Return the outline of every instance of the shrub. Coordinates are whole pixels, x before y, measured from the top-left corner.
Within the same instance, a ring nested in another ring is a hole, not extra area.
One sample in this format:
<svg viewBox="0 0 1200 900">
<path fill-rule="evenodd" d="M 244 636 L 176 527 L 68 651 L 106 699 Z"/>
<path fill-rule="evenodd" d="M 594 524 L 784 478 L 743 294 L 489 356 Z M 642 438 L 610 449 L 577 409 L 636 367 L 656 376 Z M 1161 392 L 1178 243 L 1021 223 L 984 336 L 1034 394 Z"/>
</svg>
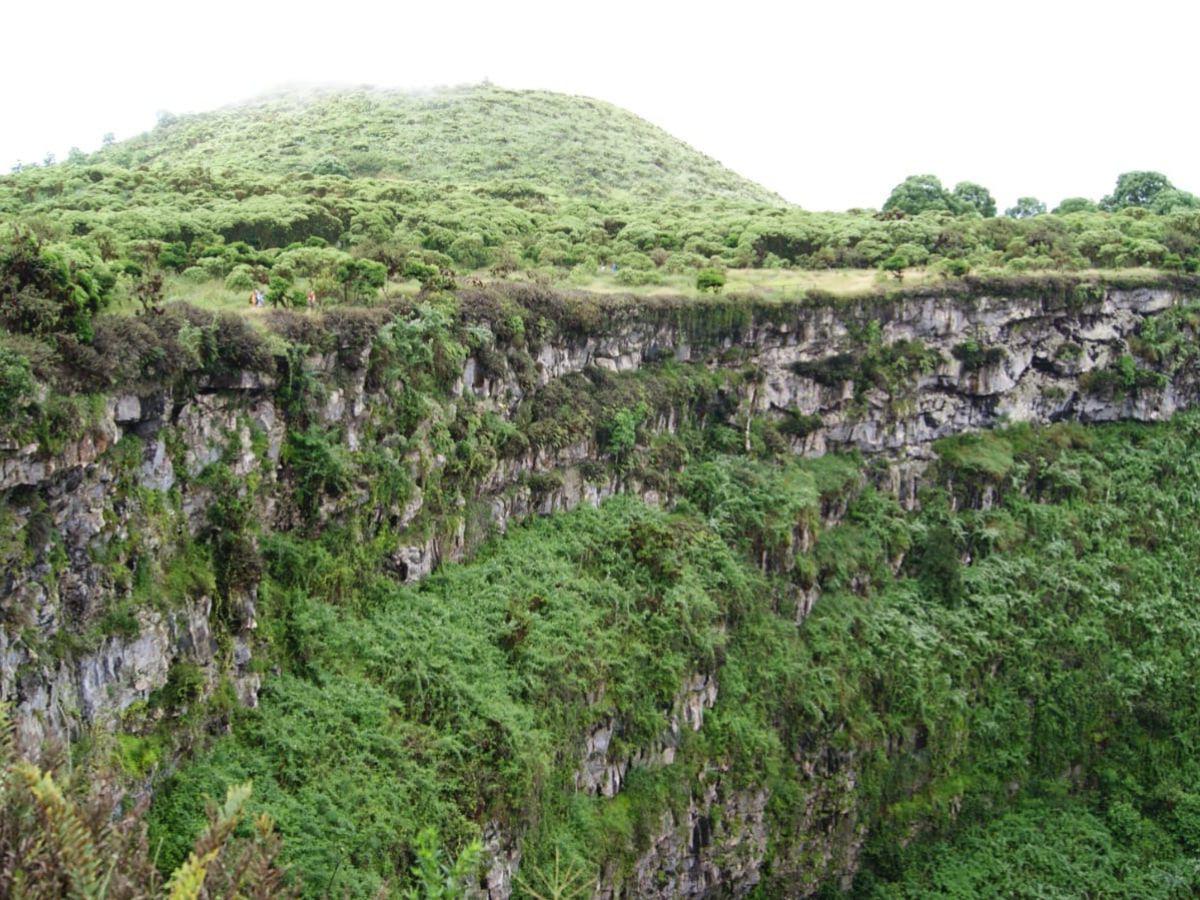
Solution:
<svg viewBox="0 0 1200 900">
<path fill-rule="evenodd" d="M 349 168 L 337 159 L 333 157 L 326 157 L 314 165 L 312 169 L 313 174 L 323 176 L 333 175 L 347 178 L 351 177 L 351 172 Z"/>
<path fill-rule="evenodd" d="M 468 269 L 484 268 L 490 264 L 492 257 L 490 249 L 486 247 L 481 237 L 477 234 L 465 234 L 455 239 L 448 249 L 449 255 L 461 266 Z"/>
<path fill-rule="evenodd" d="M 194 268 L 198 268 L 202 270 L 207 278 L 224 278 L 231 270 L 231 262 L 223 256 L 207 256 L 200 259 Z M 191 270 L 185 270 L 185 275 Z"/>
<path fill-rule="evenodd" d="M 10 421 L 33 401 L 35 385 L 29 360 L 22 355 L 6 347 L 0 346 L 0 419 Z"/>
<path fill-rule="evenodd" d="M 1080 388 L 1088 393 L 1118 398 L 1130 394 L 1135 395 L 1144 390 L 1153 390 L 1160 389 L 1166 385 L 1168 379 L 1163 373 L 1139 367 L 1132 356 L 1125 354 L 1105 368 L 1092 370 L 1081 375 L 1079 379 Z"/>
<path fill-rule="evenodd" d="M 347 451 L 331 432 L 324 431 L 316 426 L 310 426 L 306 431 L 291 431 L 282 451 L 281 461 L 288 466 L 294 483 L 297 506 L 309 522 L 315 520 L 322 498 L 327 494 L 338 495 L 350 486 L 350 465 Z"/>
<path fill-rule="evenodd" d="M 250 265 L 240 264 L 233 268 L 225 278 L 224 285 L 227 290 L 234 291 L 250 291 L 257 285 Z"/>
<path fill-rule="evenodd" d="M 47 247 L 37 238 L 18 229 L 6 246 L 0 249 L 0 321 L 12 331 L 41 336 L 59 333 L 71 333 L 84 342 L 92 340 L 92 318 L 106 305 L 116 278 L 101 264 L 89 258 L 79 258 L 72 250 Z"/>
<path fill-rule="evenodd" d="M 968 260 L 960 258 L 943 259 L 939 266 L 941 274 L 947 277 L 961 278 L 970 272 L 971 266 Z"/>
<path fill-rule="evenodd" d="M 207 821 L 192 845 L 185 861 L 165 879 L 158 870 L 147 839 L 146 802 L 120 805 L 120 793 L 108 773 L 65 764 L 55 755 L 41 765 L 17 755 L 12 723 L 5 709 L 0 707 L 0 842 L 0 896 L 40 900 L 63 897 L 102 897 L 108 900 L 149 900 L 154 897 L 295 896 L 299 886 L 284 884 L 284 871 L 274 862 L 281 845 L 271 818 L 260 815 L 248 830 L 242 827 L 251 790 L 249 783 L 227 789 L 223 805 L 209 804 Z M 155 758 L 154 747 L 126 740 L 117 745 L 122 762 L 143 765 Z"/>
<path fill-rule="evenodd" d="M 857 379 L 861 371 L 859 360 L 852 354 L 839 353 L 820 360 L 795 362 L 791 367 L 794 373 L 812 380 L 825 387 L 839 387 L 846 382 Z"/>
<path fill-rule="evenodd" d="M 380 329 L 383 311 L 358 308 L 336 308 L 330 310 L 324 315 L 322 323 L 327 333 L 332 336 L 338 355 L 338 364 L 346 369 L 355 370 L 362 366 L 364 352 L 373 342 Z"/>
<path fill-rule="evenodd" d="M 659 285 L 664 283 L 663 275 L 654 270 L 630 268 L 620 268 L 614 278 L 617 283 L 624 286 L 636 286 Z"/>
<path fill-rule="evenodd" d="M 805 414 L 792 410 L 788 410 L 782 421 L 778 424 L 778 428 L 781 433 L 796 438 L 803 438 L 821 429 L 823 425 L 822 417 L 818 414 Z"/>
<path fill-rule="evenodd" d="M 725 285 L 726 281 L 724 273 L 718 269 L 710 268 L 705 268 L 698 271 L 696 282 L 696 289 L 702 292 L 706 292 L 719 293 Z"/>
<path fill-rule="evenodd" d="M 277 275 L 273 275 L 270 280 L 265 300 L 274 307 L 283 307 L 292 305 L 291 290 L 292 286 L 290 279 Z"/>
<path fill-rule="evenodd" d="M 1063 360 L 1072 361 L 1078 360 L 1083 355 L 1083 348 L 1079 344 L 1069 341 L 1060 345 L 1056 352 L 1056 357 Z"/>
<path fill-rule="evenodd" d="M 453 321 L 445 308 L 423 303 L 414 309 L 408 317 L 396 318 L 379 330 L 376 346 L 377 354 L 375 380 L 379 383 L 391 383 L 401 379 L 411 382 L 424 376 L 433 379 L 433 383 L 444 387 L 450 385 L 461 373 L 468 351 L 466 346 L 458 340 L 453 330 Z"/>
<path fill-rule="evenodd" d="M 903 274 L 903 270 L 909 267 L 910 263 L 908 258 L 898 253 L 894 253 L 888 257 L 880 264 L 880 268 L 884 271 L 890 273 L 899 280 L 902 280 Z"/>
<path fill-rule="evenodd" d="M 214 338 L 216 353 L 206 369 L 215 374 L 231 374 L 243 371 L 270 372 L 274 370 L 274 360 L 262 335 L 242 316 L 230 313 L 218 315 L 214 323 L 215 333 Z"/>
<path fill-rule="evenodd" d="M 335 271 L 335 279 L 342 288 L 344 301 L 348 302 L 352 299 L 367 299 L 375 296 L 386 283 L 387 277 L 387 268 L 383 264 L 367 259 L 352 258 L 339 263 Z"/>
<path fill-rule="evenodd" d="M 636 407 L 620 410 L 615 413 L 607 428 L 607 451 L 620 463 L 627 462 L 636 445 L 639 428 L 646 419 L 649 411 L 644 403 L 639 403 Z"/>
<path fill-rule="evenodd" d="M 206 680 L 205 674 L 202 668 L 194 663 L 180 661 L 173 664 L 169 670 L 166 682 L 159 692 L 157 698 L 165 709 L 175 711 L 181 710 L 200 697 Z"/>
<path fill-rule="evenodd" d="M 178 271 L 182 271 L 188 267 L 189 259 L 187 246 L 182 242 L 176 242 L 163 247 L 158 256 L 158 265 L 163 268 Z"/>
<path fill-rule="evenodd" d="M 432 279 L 438 275 L 439 271 L 437 266 L 425 262 L 418 258 L 409 257 L 404 264 L 401 270 L 401 275 L 406 278 L 410 278 L 415 279 L 423 283 L 428 279 Z"/>
<path fill-rule="evenodd" d="M 951 351 L 952 355 L 961 362 L 965 371 L 971 372 L 999 364 L 1005 359 L 1006 355 L 1004 348 L 999 346 L 984 346 L 974 339 L 970 339 L 954 346 Z"/>
</svg>

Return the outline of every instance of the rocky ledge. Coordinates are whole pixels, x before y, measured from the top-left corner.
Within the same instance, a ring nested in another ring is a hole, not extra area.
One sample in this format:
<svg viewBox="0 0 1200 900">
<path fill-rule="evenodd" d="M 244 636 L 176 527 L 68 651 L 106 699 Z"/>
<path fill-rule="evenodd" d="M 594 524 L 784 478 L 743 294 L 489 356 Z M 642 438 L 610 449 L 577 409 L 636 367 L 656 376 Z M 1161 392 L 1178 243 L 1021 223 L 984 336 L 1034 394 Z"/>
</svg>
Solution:
<svg viewBox="0 0 1200 900">
<path fill-rule="evenodd" d="M 392 568 L 397 579 L 416 581 L 444 561 L 460 559 L 485 537 L 526 516 L 554 512 L 630 490 L 655 503 L 665 499 L 662 480 L 615 462 L 600 427 L 556 441 L 519 443 L 477 468 L 457 466 L 445 446 L 446 428 L 466 412 L 524 428 L 555 425 L 556 410 L 538 402 L 555 390 L 598 390 L 665 371 L 706 373 L 705 400 L 666 392 L 645 411 L 642 436 L 673 433 L 683 422 L 718 419 L 748 435 L 754 416 L 770 422 L 788 449 L 804 456 L 849 450 L 886 457 L 891 488 L 906 502 L 914 502 L 916 479 L 939 438 L 1010 422 L 1158 420 L 1197 402 L 1196 358 L 1187 297 L 1168 289 L 1136 289 L 1083 298 L 908 297 L 891 303 L 765 307 L 722 328 L 697 316 L 626 313 L 595 334 L 563 329 L 516 349 L 495 339 L 465 354 L 458 377 L 423 396 L 423 412 L 402 436 L 395 433 L 397 383 L 372 378 L 375 344 L 353 354 L 333 352 L 304 359 L 303 375 L 319 387 L 299 411 L 274 378 L 252 373 L 203 385 L 191 395 L 152 386 L 110 397 L 97 421 L 53 455 L 35 445 L 0 448 L 0 482 L 8 540 L 0 599 L 0 698 L 14 705 L 21 744 L 117 728 L 128 710 L 170 685 L 173 671 L 200 672 L 195 689 L 202 697 L 227 677 L 241 703 L 254 704 L 260 676 L 254 668 L 255 582 L 196 577 L 179 596 L 167 595 L 142 577 L 146 567 L 181 558 L 196 541 L 219 540 L 229 529 L 215 513 L 230 496 L 242 498 L 259 531 L 320 527 L 361 510 L 374 494 L 367 474 L 303 507 L 296 466 L 285 450 L 300 422 L 334 437 L 351 465 L 375 450 L 399 456 L 409 488 L 366 519 L 395 538 Z M 764 833 L 762 792 L 734 791 L 716 770 L 706 774 L 687 809 L 665 817 L 660 833 L 624 883 L 601 880 L 601 895 L 692 896 L 722 887 L 737 894 L 754 886 Z M 609 748 L 621 722 L 601 721 L 581 737 L 577 789 L 609 796 L 618 792 L 630 765 L 670 765 L 680 729 L 698 728 L 718 689 L 713 675 L 697 675 L 668 714 L 660 741 L 615 758 Z M 846 830 L 829 865 L 848 865 L 856 847 L 852 818 L 821 813 L 846 795 L 837 779 L 853 778 L 852 759 L 833 764 L 814 750 L 813 828 L 830 819 Z M 494 826 L 489 835 L 497 896 L 505 896 L 520 851 Z M 802 617 L 818 597 L 814 588 L 797 604 Z"/>
</svg>

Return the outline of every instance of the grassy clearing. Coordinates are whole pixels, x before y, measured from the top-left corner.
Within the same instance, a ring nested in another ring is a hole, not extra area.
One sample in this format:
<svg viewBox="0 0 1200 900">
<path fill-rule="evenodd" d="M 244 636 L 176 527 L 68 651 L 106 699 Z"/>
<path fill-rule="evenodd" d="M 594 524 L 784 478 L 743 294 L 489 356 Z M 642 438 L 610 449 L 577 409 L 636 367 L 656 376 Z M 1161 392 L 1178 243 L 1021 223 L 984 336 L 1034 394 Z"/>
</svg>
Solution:
<svg viewBox="0 0 1200 900">
<path fill-rule="evenodd" d="M 907 272 L 901 282 L 876 270 L 862 269 L 731 269 L 727 271 L 725 293 L 752 300 L 799 300 L 813 291 L 850 299 L 884 289 L 944 283 L 936 273 L 915 267 Z M 164 294 L 166 302 L 182 301 L 212 313 L 239 313 L 253 322 L 261 322 L 272 307 L 250 307 L 248 292 L 227 289 L 220 278 L 199 283 L 173 276 L 166 279 Z M 613 273 L 604 270 L 586 278 L 568 277 L 559 280 L 558 287 L 598 294 L 618 294 L 651 297 L 699 297 L 703 294 L 696 288 L 694 273 L 662 274 L 663 284 L 635 286 L 621 284 Z M 1148 268 L 1121 268 L 1117 269 L 1090 269 L 1070 273 L 1081 278 L 1116 281 L 1137 276 L 1144 278 L 1164 273 Z M 420 292 L 420 283 L 413 279 L 389 281 L 384 292 L 387 298 L 414 297 Z M 520 273 L 508 279 L 493 277 L 485 269 L 460 276 L 459 282 L 464 285 L 474 281 L 490 284 L 529 279 L 532 273 Z M 132 297 L 121 297 L 108 310 L 120 315 L 135 315 L 141 308 Z M 318 297 L 317 310 L 343 304 L 339 296 Z M 1061 274 L 1051 270 L 1039 270 L 1026 276 Z"/>
<path fill-rule="evenodd" d="M 771 300 L 799 299 L 814 291 L 841 296 L 850 297 L 901 286 L 908 287 L 940 283 L 944 280 L 936 272 L 923 268 L 907 269 L 901 281 L 875 269 L 765 269 L 744 268 L 726 270 L 725 293 L 754 299 Z M 585 279 L 570 279 L 571 286 L 596 293 L 630 293 L 643 296 L 700 296 L 694 273 L 663 274 L 661 285 L 629 286 L 621 284 L 614 273 L 605 270 Z M 1082 269 L 1071 273 L 1082 278 L 1118 279 L 1161 274 L 1158 270 L 1143 268 Z M 1022 273 L 1029 276 L 1062 274 L 1058 270 L 1044 269 Z"/>
<path fill-rule="evenodd" d="M 740 269 L 731 269 L 726 272 L 725 292 L 765 299 L 799 298 L 812 289 L 848 295 L 869 291 L 881 284 L 895 283 L 895 278 L 883 277 L 876 270 L 854 269 L 829 270 Z M 583 280 L 572 279 L 573 286 L 596 293 L 632 293 L 649 296 L 697 296 L 695 272 L 661 275 L 664 283 L 660 285 L 630 286 L 622 284 L 614 273 L 606 271 Z M 911 274 L 906 274 L 905 283 L 923 283 L 932 277 L 922 270 L 913 270 Z"/>
<path fill-rule="evenodd" d="M 164 302 L 185 302 L 197 308 L 214 313 L 237 313 L 245 316 L 252 321 L 262 321 L 271 310 L 272 306 L 256 307 L 249 305 L 249 291 L 227 289 L 220 278 L 197 283 L 180 277 L 167 277 L 164 286 Z M 420 291 L 420 284 L 414 280 L 390 281 L 385 292 L 388 297 L 413 296 Z M 106 311 L 120 315 L 135 315 L 142 309 L 134 297 L 124 296 L 114 302 Z M 319 297 L 316 309 L 325 309 L 342 304 L 339 297 Z"/>
</svg>

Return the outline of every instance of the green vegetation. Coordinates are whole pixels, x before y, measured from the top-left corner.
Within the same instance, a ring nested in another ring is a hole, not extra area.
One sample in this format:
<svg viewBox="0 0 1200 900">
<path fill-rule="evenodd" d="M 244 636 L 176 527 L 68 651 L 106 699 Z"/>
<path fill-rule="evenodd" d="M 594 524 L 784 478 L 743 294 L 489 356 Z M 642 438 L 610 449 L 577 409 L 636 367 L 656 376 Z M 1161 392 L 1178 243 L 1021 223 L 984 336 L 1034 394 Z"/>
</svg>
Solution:
<svg viewBox="0 0 1200 900">
<path fill-rule="evenodd" d="M 271 373 L 272 360 L 252 338 L 278 308 L 372 305 L 382 295 L 393 300 L 512 278 L 570 288 L 699 299 L 718 292 L 759 302 L 801 302 L 887 293 L 887 272 L 910 289 L 971 294 L 1031 289 L 1026 272 L 1066 292 L 1071 278 L 1088 285 L 1168 282 L 1200 269 L 1200 213 L 1194 198 L 1154 172 L 1126 172 L 1101 204 L 1068 200 L 1053 215 L 1029 204 L 999 219 L 987 189 L 967 181 L 947 191 L 932 174 L 906 179 L 878 212 L 814 213 L 792 207 L 628 114 L 592 100 L 483 86 L 419 95 L 359 91 L 276 97 L 203 115 L 165 118 L 147 135 L 54 165 L 24 167 L 0 182 L 0 406 L 7 430 L 21 441 L 47 444 L 86 425 L 86 414 L 53 398 L 138 382 L 218 380 L 244 368 Z M 163 307 L 169 300 L 186 300 L 201 310 Z M 254 305 L 260 291 L 271 310 Z"/>
<path fill-rule="evenodd" d="M 933 372 L 943 360 L 939 351 L 925 347 L 920 340 L 901 340 L 884 345 L 878 321 L 872 321 L 855 335 L 861 347 L 860 351 L 832 355 L 821 360 L 796 362 L 791 367 L 796 374 L 809 378 L 826 387 L 841 387 L 848 381 L 854 382 L 856 400 L 861 401 L 866 392 L 874 388 L 885 392 L 894 399 L 912 387 L 917 377 Z"/>
<path fill-rule="evenodd" d="M 234 740 L 220 742 L 164 788 L 151 818 L 155 835 L 164 839 L 163 860 L 172 866 L 188 844 L 196 821 L 191 804 L 239 771 L 254 781 L 262 807 L 277 811 L 290 856 L 305 882 L 367 897 L 408 870 L 418 833 L 432 825 L 446 842 L 463 847 L 477 832 L 478 813 L 514 821 L 532 812 L 547 779 L 560 797 L 568 797 L 572 748 L 582 728 L 608 708 L 629 716 L 631 743 L 653 739 L 662 728 L 661 711 L 688 672 L 711 667 L 722 644 L 718 624 L 731 605 L 748 602 L 745 578 L 719 543 L 703 532 L 672 535 L 677 521 L 628 501 L 539 523 L 463 568 L 449 567 L 418 590 L 401 589 L 381 573 L 360 579 L 362 599 L 338 609 L 304 588 L 323 575 L 303 546 L 281 537 L 267 551 L 275 638 L 288 648 L 291 671 L 270 681 L 259 713 L 237 717 Z M 598 682 L 607 685 L 603 708 L 589 709 L 585 699 Z M 300 553 L 308 564 L 299 572 L 291 565 Z"/>
<path fill-rule="evenodd" d="M 1000 217 L 985 186 L 909 177 L 876 211 L 800 211 L 628 114 L 591 100 L 481 87 L 413 95 L 361 91 L 278 97 L 201 116 L 167 117 L 147 136 L 0 179 L 0 438 L 53 455 L 104 419 L 106 395 L 153 390 L 177 408 L 200 392 L 255 385 L 282 415 L 273 524 L 258 520 L 267 478 L 237 474 L 240 458 L 267 459 L 272 439 L 242 417 L 219 458 L 196 471 L 164 429 L 178 481 L 213 495 L 194 521 L 177 491 L 150 492 L 134 484 L 146 447 L 131 433 L 107 450 L 112 501 L 139 511 L 93 554 L 112 602 L 27 647 L 58 661 L 142 628 L 141 611 L 209 597 L 220 669 L 244 615 L 255 616 L 253 667 L 266 676 L 257 708 L 240 707 L 230 678 L 181 657 L 158 690 L 125 712 L 120 735 L 84 735 L 75 756 L 154 791 L 146 822 L 124 808 L 106 829 L 107 785 L 88 798 L 84 770 L 34 766 L 0 745 L 0 890 L 16 893 L 28 865 L 50 872 L 46 893 L 100 895 L 98 857 L 115 858 L 136 892 L 231 892 L 240 871 L 273 890 L 283 880 L 312 896 L 454 896 L 479 867 L 484 826 L 492 822 L 523 851 L 518 895 L 557 896 L 555 884 L 589 884 L 602 868 L 618 880 L 705 785 L 767 792 L 764 896 L 784 895 L 800 881 L 833 889 L 849 863 L 847 810 L 866 831 L 854 893 L 874 898 L 1001 892 L 1007 895 L 1188 896 L 1200 891 L 1198 620 L 1200 417 L 1152 426 L 1016 428 L 941 440 L 916 511 L 877 490 L 879 467 L 850 456 L 797 461 L 789 451 L 822 426 L 817 414 L 751 419 L 737 398 L 751 378 L 737 339 L 759 324 L 820 303 L 850 306 L 851 350 L 792 368 L 829 389 L 852 382 L 858 410 L 885 394 L 894 408 L 947 360 L 917 339 L 884 343 L 878 313 L 905 296 L 1023 296 L 1077 309 L 1104 299 L 1106 286 L 1198 286 L 1200 208 L 1158 172 L 1126 172 L 1101 202 L 1069 197 L 1054 210 L 1027 196 Z M 573 481 L 655 491 L 661 508 L 627 496 L 520 526 L 412 587 L 403 550 L 479 545 L 490 528 L 479 488 L 504 465 L 584 447 L 587 463 L 515 477 L 504 495 L 535 509 Z M 597 368 L 544 381 L 540 353 L 551 338 L 594 336 L 630 317 L 679 328 L 682 343 L 723 352 L 720 366 L 675 363 L 669 350 L 629 374 Z M 1131 399 L 1197 367 L 1197 306 L 1181 305 L 1144 320 L 1127 353 L 1079 378 L 1083 392 Z M 633 765 L 615 798 L 578 788 L 583 735 L 611 723 L 613 761 L 664 740 L 680 690 L 695 675 L 714 676 L 720 696 L 698 732 L 681 727 L 671 765 Z M 56 572 L 66 555 L 42 496 L 17 487 L 2 510 L 5 564 Z M 360 379 L 379 403 L 350 436 L 320 415 L 348 379 Z M 520 387 L 505 417 L 460 385 L 469 358 L 476 378 Z M 966 336 L 950 352 L 966 372 L 1001 365 L 1006 350 Z M 1065 343 L 1055 363 L 1070 366 L 1085 350 Z"/>
<path fill-rule="evenodd" d="M 1131 394 L 1135 395 L 1145 389 L 1161 389 L 1167 382 L 1167 376 L 1160 372 L 1142 368 L 1132 356 L 1125 354 L 1106 367 L 1089 371 L 1080 377 L 1080 387 L 1085 391 L 1110 397 L 1119 397 Z"/>
<path fill-rule="evenodd" d="M 322 303 L 374 298 L 385 281 L 440 288 L 452 285 L 455 272 L 503 279 L 516 271 L 587 286 L 605 269 L 616 286 L 694 285 L 704 270 L 928 269 L 935 277 L 987 272 L 1142 267 L 1195 271 L 1200 265 L 1200 214 L 1194 197 L 1154 172 L 1126 172 L 1102 203 L 1068 198 L 1051 214 L 1029 197 L 999 219 L 987 188 L 966 181 L 947 191 L 932 174 L 909 178 L 884 202 L 882 212 L 815 213 L 799 210 L 627 113 L 593 100 L 481 86 L 418 95 L 363 91 L 284 95 L 201 115 L 165 118 L 149 134 L 53 165 L 26 167 L 0 180 L 0 240 L 11 241 L 16 227 L 27 237 L 13 245 L 24 255 L 39 254 L 48 272 L 67 264 L 74 288 L 38 286 L 38 299 L 54 299 L 49 310 L 22 304 L 5 315 L 22 332 L 71 328 L 86 342 L 86 318 L 101 306 L 154 305 L 163 285 L 168 297 L 209 295 L 227 308 L 247 307 L 251 290 L 260 288 L 278 305 L 303 304 L 310 289 Z M 31 282 L 27 274 L 18 282 L 0 276 L 0 296 L 20 293 Z"/>
<path fill-rule="evenodd" d="M 965 371 L 975 371 L 997 365 L 1007 357 L 1003 347 L 995 346 L 986 346 L 974 339 L 970 339 L 954 346 L 951 351 L 952 355 L 961 362 Z"/>
<path fill-rule="evenodd" d="M 909 177 L 894 189 L 883 205 L 882 210 L 886 213 L 900 213 L 912 216 L 927 212 L 946 212 L 958 215 L 975 214 L 985 217 L 994 216 L 996 211 L 995 200 L 987 189 L 973 182 L 961 182 L 951 191 L 947 191 L 935 175 L 917 175 Z"/>
<path fill-rule="evenodd" d="M 1194 895 L 1197 877 L 1196 843 L 1190 833 L 1195 821 L 1180 822 L 1179 839 L 1164 834 L 1152 819 L 1128 802 L 1096 803 L 1097 798 L 1051 797 L 1024 800 L 995 820 L 968 826 L 934 852 L 928 847 L 895 883 L 881 884 L 867 877 L 860 878 L 855 895 L 874 898 L 1051 897 L 1185 897 Z M 1195 798 L 1181 798 L 1188 818 L 1195 815 Z"/>
<path fill-rule="evenodd" d="M 182 900 L 220 896 L 284 897 L 296 895 L 295 883 L 285 883 L 283 871 L 274 863 L 280 844 L 270 817 L 259 814 L 251 824 L 246 822 L 246 806 L 252 790 L 248 784 L 229 787 L 223 803 L 208 803 L 207 813 L 199 818 L 195 839 L 177 867 L 162 875 L 149 848 L 142 808 L 119 809 L 114 821 L 117 788 L 100 773 L 77 769 L 58 757 L 39 764 L 18 754 L 8 710 L 0 705 L 0 843 L 0 891 L 4 896 L 46 900 L 69 897 L 103 898 L 107 900 L 150 900 L 155 897 Z M 134 747 L 138 740 L 119 737 L 123 761 L 145 752 Z M 234 836 L 243 825 L 247 834 Z"/>
<path fill-rule="evenodd" d="M 724 197 L 774 204 L 781 202 L 767 190 L 736 175 L 657 128 L 623 110 L 598 100 L 537 91 L 513 91 L 485 85 L 420 92 L 323 90 L 269 97 L 210 113 L 168 118 L 149 134 L 101 151 L 101 157 L 131 168 L 164 162 L 187 169 L 237 165 L 296 176 L 396 179 L 454 185 L 482 185 L 505 199 L 538 203 L 550 192 L 581 197 L 669 197 L 683 202 Z"/>
<path fill-rule="evenodd" d="M 706 268 L 700 270 L 697 275 L 696 282 L 696 288 L 700 291 L 707 291 L 718 292 L 725 287 L 726 279 L 724 274 L 720 269 Z"/>
<path fill-rule="evenodd" d="M 1005 216 L 1015 219 L 1028 219 L 1046 214 L 1047 209 L 1046 205 L 1035 197 L 1026 196 L 1019 198 L 1014 206 L 1005 210 Z"/>
<path fill-rule="evenodd" d="M 557 857 L 571 867 L 628 866 L 667 809 L 686 802 L 692 773 L 716 760 L 728 765 L 729 784 L 768 787 L 772 839 L 765 883 L 781 889 L 795 877 L 788 842 L 797 839 L 805 804 L 800 747 L 856 747 L 857 785 L 847 798 L 871 827 L 856 891 L 866 896 L 954 895 L 1004 870 L 1011 895 L 1032 895 L 1046 882 L 1069 894 L 1086 882 L 1098 895 L 1183 896 L 1199 886 L 1194 762 L 1196 649 L 1190 597 L 1200 546 L 1189 499 L 1200 486 L 1200 420 L 1188 414 L 1170 425 L 1028 428 L 947 441 L 921 512 L 908 514 L 860 482 L 854 459 L 805 462 L 710 455 L 686 469 L 675 512 L 649 509 L 629 498 L 531 523 L 490 546 L 468 565 L 447 567 L 418 588 L 403 588 L 359 562 L 340 561 L 341 531 L 313 539 L 277 535 L 265 549 L 264 616 L 286 671 L 268 682 L 259 709 L 237 711 L 233 729 L 161 786 L 150 820 L 167 866 L 177 863 L 198 827 L 197 804 L 231 782 L 253 778 L 256 804 L 279 821 L 285 856 L 306 882 L 362 896 L 407 882 L 422 830 L 434 826 L 444 847 L 468 848 L 483 820 L 534 824 L 524 838 L 526 873 L 548 871 Z M 641 746 L 663 731 L 673 692 L 694 671 L 716 672 L 721 698 L 671 767 L 634 771 L 617 799 L 605 800 L 574 791 L 579 735 L 601 716 L 623 722 L 618 748 Z M 816 528 L 821 507 L 836 496 L 851 499 L 845 519 L 794 560 L 796 527 Z M 824 595 L 799 630 L 793 623 L 794 584 L 818 583 Z M 335 604 L 313 587 L 331 580 L 354 586 Z M 969 505 L 985 484 L 999 491 L 986 511 Z"/>
</svg>

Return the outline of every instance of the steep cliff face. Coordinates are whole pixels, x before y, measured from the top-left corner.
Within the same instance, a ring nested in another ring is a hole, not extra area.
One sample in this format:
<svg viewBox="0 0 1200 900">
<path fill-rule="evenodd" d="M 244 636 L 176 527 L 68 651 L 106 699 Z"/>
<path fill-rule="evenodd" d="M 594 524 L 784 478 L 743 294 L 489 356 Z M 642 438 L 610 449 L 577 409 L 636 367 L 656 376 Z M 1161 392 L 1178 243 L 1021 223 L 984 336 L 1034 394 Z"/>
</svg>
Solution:
<svg viewBox="0 0 1200 900">
<path fill-rule="evenodd" d="M 7 540 L 0 634 L 0 698 L 13 702 L 22 744 L 115 729 L 165 695 L 168 711 L 222 693 L 251 706 L 264 673 L 256 657 L 256 550 L 247 520 L 269 529 L 321 529 L 322 523 L 358 515 L 367 529 L 394 541 L 394 577 L 416 581 L 518 519 L 634 491 L 653 503 L 668 499 L 674 456 L 649 441 L 716 421 L 738 442 L 769 441 L 805 456 L 852 450 L 886 459 L 880 476 L 904 503 L 914 503 L 917 479 L 937 439 L 1006 422 L 1157 420 L 1194 404 L 1198 391 L 1184 298 L 1166 289 L 1141 289 L 1074 298 L 912 297 L 880 304 L 771 306 L 723 323 L 696 310 L 623 312 L 593 333 L 553 324 L 535 338 L 497 336 L 472 320 L 470 297 L 462 300 L 463 337 L 440 382 L 414 361 L 383 367 L 390 332 L 329 353 L 280 357 L 280 370 L 210 381 L 191 394 L 150 386 L 107 398 L 88 430 L 51 456 L 35 445 L 4 448 L 0 462 Z M 719 767 L 703 772 L 684 808 L 670 812 L 631 871 L 604 875 L 596 889 L 600 895 L 699 896 L 717 889 L 741 894 L 755 885 L 768 838 L 763 791 L 730 788 Z M 816 746 L 805 751 L 811 778 L 801 840 L 788 850 L 811 873 L 850 872 L 861 840 L 853 809 L 854 753 Z M 632 766 L 671 766 L 679 732 L 699 729 L 719 690 L 719 673 L 698 673 L 681 691 L 656 744 L 613 755 L 609 745 L 622 723 L 614 717 L 581 735 L 577 790 L 612 797 Z M 507 896 L 519 858 L 519 836 L 492 824 L 486 835 L 493 862 L 486 884 L 490 896 Z M 630 444 L 619 432 L 622 411 L 634 417 L 640 439 Z M 799 619 L 818 601 L 820 585 L 811 585 L 796 604 Z M 400 326 L 415 329 L 420 310 L 400 312 Z M 790 559 L 763 559 L 763 566 L 788 567 Z"/>
</svg>

